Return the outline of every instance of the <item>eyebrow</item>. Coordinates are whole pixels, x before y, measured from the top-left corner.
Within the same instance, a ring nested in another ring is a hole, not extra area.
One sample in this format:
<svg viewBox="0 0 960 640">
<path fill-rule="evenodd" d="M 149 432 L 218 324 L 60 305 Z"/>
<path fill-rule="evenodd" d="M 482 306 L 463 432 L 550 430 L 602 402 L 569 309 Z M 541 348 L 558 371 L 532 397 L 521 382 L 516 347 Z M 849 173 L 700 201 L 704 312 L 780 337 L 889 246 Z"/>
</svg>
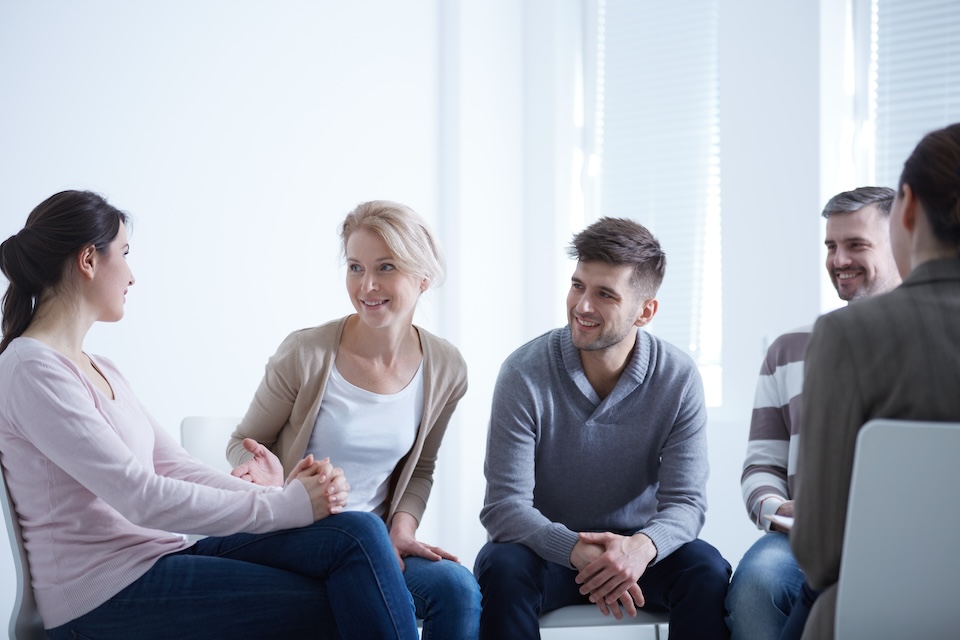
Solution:
<svg viewBox="0 0 960 640">
<path fill-rule="evenodd" d="M 375 259 L 374 262 L 380 262 L 397 261 L 392 255 L 387 257 L 383 257 Z M 348 256 L 346 257 L 347 261 L 360 262 L 358 259 Z"/>
<path fill-rule="evenodd" d="M 838 240 L 830 239 L 828 238 L 824 240 L 824 244 L 834 244 L 854 242 L 859 242 L 867 244 L 872 244 L 871 240 L 865 237 L 857 236 L 852 237 L 845 237 Z"/>
</svg>

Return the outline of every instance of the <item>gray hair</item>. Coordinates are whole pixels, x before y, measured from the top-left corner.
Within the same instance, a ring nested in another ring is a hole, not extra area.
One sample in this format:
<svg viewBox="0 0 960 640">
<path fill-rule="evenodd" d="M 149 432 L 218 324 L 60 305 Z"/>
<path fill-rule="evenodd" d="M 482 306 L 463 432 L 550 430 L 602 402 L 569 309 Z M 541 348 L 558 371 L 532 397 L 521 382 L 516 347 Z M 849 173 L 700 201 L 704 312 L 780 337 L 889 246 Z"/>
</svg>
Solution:
<svg viewBox="0 0 960 640">
<path fill-rule="evenodd" d="M 822 213 L 823 218 L 829 218 L 834 215 L 842 215 L 856 212 L 870 205 L 876 205 L 880 213 L 885 216 L 889 216 L 895 194 L 894 190 L 886 187 L 874 187 L 862 187 L 837 194 L 828 201 Z"/>
</svg>

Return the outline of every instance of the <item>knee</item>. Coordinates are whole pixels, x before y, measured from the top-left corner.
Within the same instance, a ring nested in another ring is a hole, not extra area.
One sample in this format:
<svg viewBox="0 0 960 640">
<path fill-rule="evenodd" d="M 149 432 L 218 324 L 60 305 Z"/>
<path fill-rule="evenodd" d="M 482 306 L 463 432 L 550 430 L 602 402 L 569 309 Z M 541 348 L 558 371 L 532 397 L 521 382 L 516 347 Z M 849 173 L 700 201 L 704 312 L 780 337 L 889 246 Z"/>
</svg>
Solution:
<svg viewBox="0 0 960 640">
<path fill-rule="evenodd" d="M 364 547 L 383 545 L 392 552 L 392 546 L 384 522 L 377 516 L 368 512 L 344 512 L 321 520 L 316 523 L 324 528 L 339 531 L 347 535 Z"/>
<path fill-rule="evenodd" d="M 756 565 L 740 565 L 734 574 L 730 583 L 728 599 L 734 603 L 742 601 L 755 601 L 762 598 L 768 598 L 778 591 L 782 581 L 772 566 L 760 567 Z"/>
<path fill-rule="evenodd" d="M 480 592 L 478 582 L 467 568 L 453 562 L 441 561 L 444 570 L 437 573 L 434 584 L 436 591 L 451 600 L 460 603 L 463 608 L 480 610 Z"/>
<path fill-rule="evenodd" d="M 691 577 L 693 582 L 699 590 L 726 595 L 732 572 L 730 565 L 713 546 L 701 540 L 697 539 L 685 545 L 679 550 L 682 554 L 681 559 L 685 566 L 685 573 Z"/>
<path fill-rule="evenodd" d="M 802 579 L 802 573 L 789 549 L 787 537 L 777 533 L 769 533 L 755 542 L 741 560 L 730 584 L 730 597 L 737 600 L 746 600 L 764 598 L 781 594 L 791 595 L 797 590 Z"/>
<path fill-rule="evenodd" d="M 538 562 L 539 558 L 534 552 L 524 545 L 516 543 L 500 543 L 488 542 L 480 551 L 477 557 L 474 571 L 477 580 L 484 591 L 495 585 L 497 589 L 505 589 L 512 590 L 522 584 L 530 581 L 534 572 L 534 565 Z"/>
</svg>

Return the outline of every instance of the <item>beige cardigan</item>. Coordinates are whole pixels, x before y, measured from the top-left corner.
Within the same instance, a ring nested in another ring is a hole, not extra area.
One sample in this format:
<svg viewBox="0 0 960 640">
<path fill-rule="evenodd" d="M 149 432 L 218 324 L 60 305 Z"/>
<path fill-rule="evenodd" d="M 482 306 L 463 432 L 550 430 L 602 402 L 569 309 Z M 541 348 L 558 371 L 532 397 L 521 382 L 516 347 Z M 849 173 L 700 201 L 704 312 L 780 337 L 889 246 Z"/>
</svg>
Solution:
<svg viewBox="0 0 960 640">
<path fill-rule="evenodd" d="M 227 458 L 234 467 L 252 458 L 242 445 L 243 438 L 251 437 L 269 448 L 280 458 L 286 475 L 303 458 L 316 421 L 330 372 L 334 362 L 347 316 L 317 327 L 295 331 L 284 340 L 267 364 L 265 374 L 245 416 L 232 435 L 227 447 Z M 392 476 L 386 521 L 389 525 L 396 511 L 404 511 L 421 520 L 431 490 L 438 449 L 451 416 L 467 388 L 466 364 L 458 351 L 452 344 L 417 327 L 423 352 L 424 398 L 423 414 L 412 449 L 399 462 Z"/>
</svg>

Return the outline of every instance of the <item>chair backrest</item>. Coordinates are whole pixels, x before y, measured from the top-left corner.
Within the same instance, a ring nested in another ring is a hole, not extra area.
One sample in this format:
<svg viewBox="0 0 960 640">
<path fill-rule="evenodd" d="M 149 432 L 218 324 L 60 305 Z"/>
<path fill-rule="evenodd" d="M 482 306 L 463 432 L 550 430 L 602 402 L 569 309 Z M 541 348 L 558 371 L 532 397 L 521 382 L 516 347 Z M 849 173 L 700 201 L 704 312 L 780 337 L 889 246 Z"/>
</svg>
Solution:
<svg viewBox="0 0 960 640">
<path fill-rule="evenodd" d="M 223 417 L 189 416 L 182 420 L 180 429 L 181 439 L 181 445 L 193 456 L 209 465 L 229 473 L 232 469 L 226 458 L 226 447 L 230 436 L 240 422 L 240 417 Z"/>
<path fill-rule="evenodd" d="M 6 486 L 2 465 L 0 465 L 0 482 L 2 489 L 0 500 L 9 539 L 13 554 L 17 585 L 17 591 L 9 626 L 10 637 L 17 640 L 39 640 L 46 637 L 42 621 L 39 615 L 34 597 L 26 550 L 23 544 L 22 533 L 14 503 Z"/>
<path fill-rule="evenodd" d="M 960 607 L 956 607 L 954 587 L 960 571 L 960 554 L 955 543 L 960 535 L 960 516 L 956 497 L 960 491 L 960 424 L 896 420 L 871 420 L 858 433 L 839 577 L 836 624 L 836 639 L 937 638 L 955 637 L 960 625 Z"/>
</svg>

